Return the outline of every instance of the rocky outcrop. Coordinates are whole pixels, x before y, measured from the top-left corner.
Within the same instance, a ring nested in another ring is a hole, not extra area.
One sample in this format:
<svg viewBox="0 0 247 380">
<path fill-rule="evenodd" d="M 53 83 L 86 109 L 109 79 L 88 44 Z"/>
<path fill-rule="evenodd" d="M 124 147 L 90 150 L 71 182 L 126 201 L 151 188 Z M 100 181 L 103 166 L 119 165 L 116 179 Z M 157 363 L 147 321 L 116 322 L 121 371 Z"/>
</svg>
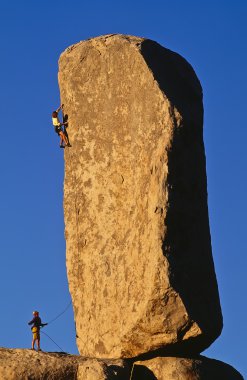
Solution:
<svg viewBox="0 0 247 380">
<path fill-rule="evenodd" d="M 63 354 L 53 353 L 37 352 L 32 350 L 22 349 L 12 349 L 0 348 L 0 379 L 5 380 L 77 380 L 125 380 L 129 379 L 130 373 L 130 367 L 121 360 L 111 361 L 104 361 L 93 359 L 84 358 L 79 356 Z"/>
<path fill-rule="evenodd" d="M 87 358 L 80 356 L 64 354 L 60 353 L 38 352 L 26 349 L 14 349 L 0 348 L 0 379 L 3 380 L 91 380 L 243 380 L 243 377 L 234 369 L 230 366 L 222 362 L 200 356 L 193 358 L 159 357 L 149 360 L 136 362 L 132 364 L 122 360 L 100 360 Z"/>
<path fill-rule="evenodd" d="M 64 112 L 68 118 L 68 133 L 72 147 L 65 150 L 64 210 L 68 280 L 75 314 L 78 347 L 81 354 L 89 357 L 118 358 L 136 357 L 146 353 L 199 352 L 211 344 L 221 331 L 222 319 L 211 249 L 207 204 L 207 190 L 202 127 L 203 121 L 202 90 L 199 82 L 192 68 L 182 57 L 150 40 L 122 35 L 109 35 L 78 43 L 68 48 L 61 56 L 59 62 L 59 83 Z"/>
<path fill-rule="evenodd" d="M 232 367 L 220 361 L 206 358 L 207 357 L 199 356 L 195 358 L 158 357 L 154 359 L 142 362 L 135 363 L 132 375 L 132 380 L 139 380 L 143 379 L 148 380 L 244 380 L 242 376 Z"/>
</svg>

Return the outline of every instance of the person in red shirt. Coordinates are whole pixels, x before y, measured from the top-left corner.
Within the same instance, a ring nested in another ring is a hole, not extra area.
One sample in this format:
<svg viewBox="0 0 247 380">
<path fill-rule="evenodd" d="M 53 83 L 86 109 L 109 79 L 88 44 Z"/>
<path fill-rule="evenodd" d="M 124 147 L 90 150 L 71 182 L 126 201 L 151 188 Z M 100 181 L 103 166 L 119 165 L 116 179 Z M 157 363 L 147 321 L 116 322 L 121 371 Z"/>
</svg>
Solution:
<svg viewBox="0 0 247 380">
<path fill-rule="evenodd" d="M 33 325 L 31 328 L 33 336 L 32 343 L 32 348 L 34 351 L 35 342 L 37 345 L 38 351 L 41 351 L 40 346 L 40 327 L 42 327 L 48 325 L 48 323 L 43 323 L 41 322 L 41 318 L 39 317 L 39 313 L 38 311 L 34 311 L 33 314 L 33 318 L 29 323 L 28 321 L 28 325 Z"/>
</svg>

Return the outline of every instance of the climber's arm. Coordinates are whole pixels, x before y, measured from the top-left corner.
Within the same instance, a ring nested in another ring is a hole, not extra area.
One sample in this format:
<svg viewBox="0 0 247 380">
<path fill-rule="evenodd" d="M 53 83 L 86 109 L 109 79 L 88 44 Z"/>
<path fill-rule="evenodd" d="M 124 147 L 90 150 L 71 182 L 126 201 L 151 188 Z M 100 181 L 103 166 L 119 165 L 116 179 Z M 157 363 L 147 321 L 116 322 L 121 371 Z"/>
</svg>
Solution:
<svg viewBox="0 0 247 380">
<path fill-rule="evenodd" d="M 61 104 L 56 111 L 57 113 L 63 108 L 63 104 Z"/>
</svg>

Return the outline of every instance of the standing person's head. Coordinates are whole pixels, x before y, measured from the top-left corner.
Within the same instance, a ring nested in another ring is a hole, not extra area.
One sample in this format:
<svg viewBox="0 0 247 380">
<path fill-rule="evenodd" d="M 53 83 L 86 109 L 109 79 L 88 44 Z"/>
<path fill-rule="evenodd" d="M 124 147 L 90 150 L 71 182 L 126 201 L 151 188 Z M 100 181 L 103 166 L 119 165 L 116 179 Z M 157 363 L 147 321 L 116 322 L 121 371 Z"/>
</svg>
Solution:
<svg viewBox="0 0 247 380">
<path fill-rule="evenodd" d="M 39 316 L 39 312 L 37 311 L 33 311 L 33 313 L 34 317 L 35 317 Z"/>
<path fill-rule="evenodd" d="M 55 111 L 52 112 L 52 117 L 55 118 L 58 116 L 58 113 Z"/>
</svg>

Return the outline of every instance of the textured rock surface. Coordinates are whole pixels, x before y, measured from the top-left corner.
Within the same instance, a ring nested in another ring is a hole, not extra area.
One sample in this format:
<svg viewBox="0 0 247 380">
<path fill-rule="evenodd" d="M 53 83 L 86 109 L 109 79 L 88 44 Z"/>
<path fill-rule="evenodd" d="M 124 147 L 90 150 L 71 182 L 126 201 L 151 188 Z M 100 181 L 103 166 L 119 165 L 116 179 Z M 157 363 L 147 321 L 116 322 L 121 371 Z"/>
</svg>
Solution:
<svg viewBox="0 0 247 380">
<path fill-rule="evenodd" d="M 159 357 L 150 360 L 135 362 L 132 373 L 129 365 L 121 360 L 108 360 L 104 361 L 100 360 L 80 357 L 81 356 L 54 353 L 38 352 L 25 349 L 14 349 L 0 348 L 0 379 L 3 380 L 109 380 L 243 380 L 243 377 L 232 367 L 222 362 L 200 356 L 196 359 L 167 357 Z"/>
<path fill-rule="evenodd" d="M 3 380 L 83 380 L 124 380 L 129 379 L 130 372 L 129 367 L 120 360 L 114 361 L 102 361 L 94 359 L 88 359 L 73 355 L 64 355 L 53 353 L 46 353 L 29 350 L 19 349 L 12 349 L 0 348 L 0 379 Z"/>
<path fill-rule="evenodd" d="M 243 377 L 232 367 L 220 361 L 206 358 L 202 356 L 200 356 L 196 359 L 169 357 L 160 357 L 147 361 L 135 363 L 132 378 L 132 380 L 205 380 L 243 380 Z"/>
<path fill-rule="evenodd" d="M 201 86 L 191 66 L 180 56 L 149 40 L 121 35 L 109 35 L 81 42 L 68 48 L 61 56 L 59 62 L 59 83 L 62 102 L 69 121 L 68 132 L 72 147 L 65 150 L 64 204 L 67 268 L 70 291 L 72 296 L 75 315 L 78 348 L 82 355 L 108 358 L 135 357 L 143 353 L 167 348 L 168 352 L 200 351 L 209 345 L 221 332 L 222 320 L 212 256 L 208 219 L 205 159 L 202 128 L 203 114 Z"/>
</svg>

